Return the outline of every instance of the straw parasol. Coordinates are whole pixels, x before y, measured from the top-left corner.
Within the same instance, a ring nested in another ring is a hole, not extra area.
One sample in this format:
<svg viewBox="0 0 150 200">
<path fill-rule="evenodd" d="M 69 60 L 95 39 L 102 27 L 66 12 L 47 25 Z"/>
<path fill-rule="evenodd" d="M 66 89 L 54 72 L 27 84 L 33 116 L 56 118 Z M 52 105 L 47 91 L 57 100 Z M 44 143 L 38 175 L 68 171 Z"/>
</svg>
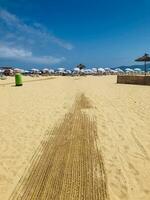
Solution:
<svg viewBox="0 0 150 200">
<path fill-rule="evenodd" d="M 141 57 L 135 60 L 135 61 L 140 62 L 144 62 L 144 66 L 145 76 L 146 76 L 147 69 L 146 66 L 146 62 L 149 62 L 150 60 L 150 56 L 149 55 L 145 53 L 144 56 Z"/>
<path fill-rule="evenodd" d="M 79 64 L 79 66 L 78 64 L 76 68 L 79 68 L 81 70 L 86 68 L 86 66 L 82 64 Z"/>
</svg>

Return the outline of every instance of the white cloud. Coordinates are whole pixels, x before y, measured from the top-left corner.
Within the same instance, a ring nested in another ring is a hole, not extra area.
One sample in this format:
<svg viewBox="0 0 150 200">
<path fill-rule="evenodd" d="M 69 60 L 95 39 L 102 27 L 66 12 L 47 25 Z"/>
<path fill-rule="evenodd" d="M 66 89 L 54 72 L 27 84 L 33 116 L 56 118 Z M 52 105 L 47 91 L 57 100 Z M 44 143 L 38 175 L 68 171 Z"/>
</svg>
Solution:
<svg viewBox="0 0 150 200">
<path fill-rule="evenodd" d="M 28 50 L 14 48 L 6 46 L 0 46 L 0 57 L 2 58 L 13 59 L 22 61 L 27 62 L 38 64 L 56 64 L 61 62 L 65 60 L 65 58 L 64 57 L 58 58 L 57 58 L 50 56 L 34 56 L 31 51 L 26 51 Z"/>
<path fill-rule="evenodd" d="M 29 25 L 25 23 L 16 16 L 7 11 L 3 9 L 0 9 L 0 18 L 6 25 L 9 31 L 9 33 L 11 32 L 13 36 L 13 39 L 16 39 L 16 43 L 18 44 L 18 37 L 21 37 L 27 44 L 30 39 L 30 43 L 34 44 L 35 43 L 38 41 L 39 45 L 42 44 L 49 45 L 49 43 L 53 43 L 68 50 L 69 50 L 73 49 L 73 45 L 70 43 L 59 38 L 48 32 L 44 26 L 40 24 L 35 22 L 33 25 Z M 32 39 L 32 43 L 31 41 Z M 8 32 L 7 33 L 8 35 Z M 5 39 L 6 41 L 6 38 Z"/>
<path fill-rule="evenodd" d="M 28 59 L 31 63 L 46 64 L 57 64 L 64 61 L 66 59 L 64 57 L 56 58 L 51 56 L 47 56 L 37 57 L 33 56 L 31 57 L 27 57 Z"/>
<path fill-rule="evenodd" d="M 73 49 L 73 45 L 69 43 L 67 43 L 60 39 L 54 36 L 51 36 L 51 39 L 52 41 L 60 46 L 69 50 L 72 50 Z"/>
<path fill-rule="evenodd" d="M 18 24 L 19 23 L 19 19 L 14 15 L 5 10 L 1 9 L 0 12 L 0 18 L 2 19 L 7 23 L 11 25 L 14 24 Z"/>
<path fill-rule="evenodd" d="M 23 49 L 10 48 L 6 46 L 0 46 L 0 57 L 5 58 L 21 58 L 30 57 L 32 56 L 32 52 L 23 50 Z"/>
<path fill-rule="evenodd" d="M 73 45 L 55 36 L 46 30 L 46 28 L 42 25 L 36 22 L 31 25 L 25 23 L 16 16 L 7 11 L 3 9 L 0 9 L 0 58 L 20 61 L 38 64 L 56 64 L 64 61 L 66 59 L 63 57 L 52 56 L 48 54 L 48 56 L 37 56 L 43 54 L 45 52 L 50 52 L 50 50 L 54 48 L 52 47 L 51 49 L 52 43 L 57 45 L 54 46 L 63 47 L 64 49 L 71 50 L 73 47 Z"/>
</svg>

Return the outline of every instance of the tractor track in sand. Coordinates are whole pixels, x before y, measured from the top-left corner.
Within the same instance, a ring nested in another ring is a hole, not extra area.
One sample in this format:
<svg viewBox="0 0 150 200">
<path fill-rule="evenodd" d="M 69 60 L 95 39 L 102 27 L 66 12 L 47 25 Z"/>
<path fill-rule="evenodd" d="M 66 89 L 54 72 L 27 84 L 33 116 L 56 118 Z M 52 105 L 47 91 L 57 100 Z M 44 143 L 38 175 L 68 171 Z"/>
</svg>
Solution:
<svg viewBox="0 0 150 200">
<path fill-rule="evenodd" d="M 50 131 L 48 141 L 43 141 L 31 161 L 28 170 L 20 180 L 17 186 L 11 196 L 9 200 L 105 200 L 109 199 L 107 189 L 107 183 L 104 165 L 102 155 L 97 145 L 98 141 L 97 132 L 96 121 L 94 116 L 86 114 L 83 110 L 92 109 L 90 102 L 82 93 L 81 95 L 77 96 L 75 103 L 71 111 L 65 115 L 64 120 Z"/>
</svg>

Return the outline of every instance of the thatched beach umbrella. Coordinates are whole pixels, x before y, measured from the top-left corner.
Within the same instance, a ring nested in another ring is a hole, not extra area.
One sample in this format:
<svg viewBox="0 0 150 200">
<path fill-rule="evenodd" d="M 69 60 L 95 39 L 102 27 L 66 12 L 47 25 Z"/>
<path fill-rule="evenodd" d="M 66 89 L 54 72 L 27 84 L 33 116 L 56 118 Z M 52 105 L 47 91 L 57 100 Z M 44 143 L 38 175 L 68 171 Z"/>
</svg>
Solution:
<svg viewBox="0 0 150 200">
<path fill-rule="evenodd" d="M 79 66 L 78 64 L 76 68 L 79 68 L 81 70 L 86 68 L 86 66 L 82 64 L 79 64 Z"/>
<path fill-rule="evenodd" d="M 146 76 L 147 69 L 146 66 L 146 62 L 150 62 L 150 56 L 147 54 L 145 54 L 145 55 L 135 60 L 135 61 L 140 62 L 144 62 L 144 66 L 145 76 Z"/>
</svg>

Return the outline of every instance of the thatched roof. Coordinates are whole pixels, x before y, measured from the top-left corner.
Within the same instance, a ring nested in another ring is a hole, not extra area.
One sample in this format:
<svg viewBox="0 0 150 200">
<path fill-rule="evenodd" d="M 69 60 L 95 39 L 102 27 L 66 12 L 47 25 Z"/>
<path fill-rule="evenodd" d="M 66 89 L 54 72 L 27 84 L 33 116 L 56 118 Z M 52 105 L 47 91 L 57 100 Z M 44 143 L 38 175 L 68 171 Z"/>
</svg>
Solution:
<svg viewBox="0 0 150 200">
<path fill-rule="evenodd" d="M 135 61 L 140 62 L 146 61 L 150 61 L 150 56 L 147 54 L 145 54 L 145 55 L 135 60 Z"/>
</svg>

